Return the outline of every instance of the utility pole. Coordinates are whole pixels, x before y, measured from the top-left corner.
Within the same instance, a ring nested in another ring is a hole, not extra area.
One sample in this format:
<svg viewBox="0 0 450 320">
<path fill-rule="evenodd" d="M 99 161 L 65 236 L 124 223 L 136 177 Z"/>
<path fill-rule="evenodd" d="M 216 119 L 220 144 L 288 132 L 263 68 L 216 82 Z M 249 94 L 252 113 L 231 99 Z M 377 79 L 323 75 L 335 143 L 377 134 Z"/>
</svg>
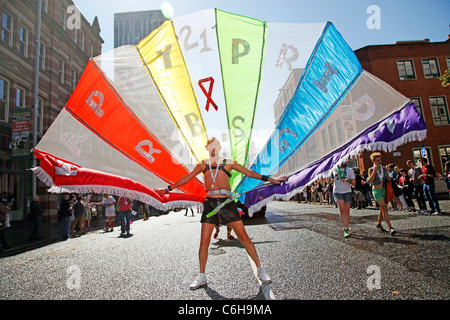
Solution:
<svg viewBox="0 0 450 320">
<path fill-rule="evenodd" d="M 34 91 L 33 130 L 33 149 L 37 144 L 37 136 L 39 104 L 39 84 L 40 70 L 40 66 L 41 32 L 41 20 L 42 4 L 42 0 L 38 0 L 37 22 L 36 29 L 36 45 L 35 68 Z M 36 176 L 33 172 L 32 179 L 32 196 L 37 195 L 37 181 Z M 37 167 L 37 160 L 33 153 L 32 167 Z"/>
</svg>

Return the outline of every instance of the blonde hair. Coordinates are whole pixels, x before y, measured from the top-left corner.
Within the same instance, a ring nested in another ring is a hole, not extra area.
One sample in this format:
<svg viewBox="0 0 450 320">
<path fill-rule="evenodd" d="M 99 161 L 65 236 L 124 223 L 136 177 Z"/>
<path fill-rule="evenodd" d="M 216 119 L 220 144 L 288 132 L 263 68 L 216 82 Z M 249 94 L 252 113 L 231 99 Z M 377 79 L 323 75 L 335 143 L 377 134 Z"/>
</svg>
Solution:
<svg viewBox="0 0 450 320">
<path fill-rule="evenodd" d="M 371 161 L 373 162 L 375 158 L 380 157 L 382 157 L 380 152 L 374 152 L 376 153 L 372 153 L 370 156 Z"/>
<path fill-rule="evenodd" d="M 208 139 L 207 144 L 206 146 L 210 145 L 212 142 L 217 141 L 220 145 L 220 143 L 215 137 L 211 137 L 213 138 Z"/>
</svg>

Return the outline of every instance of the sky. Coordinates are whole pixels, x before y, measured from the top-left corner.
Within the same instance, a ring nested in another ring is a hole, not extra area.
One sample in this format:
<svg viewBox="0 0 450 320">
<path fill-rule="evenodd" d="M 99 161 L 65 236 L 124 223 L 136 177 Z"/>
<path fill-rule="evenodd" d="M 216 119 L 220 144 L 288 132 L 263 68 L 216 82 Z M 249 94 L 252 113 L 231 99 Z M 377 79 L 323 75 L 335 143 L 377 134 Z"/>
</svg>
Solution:
<svg viewBox="0 0 450 320">
<path fill-rule="evenodd" d="M 387 44 L 393 44 L 398 41 L 430 39 L 433 43 L 447 40 L 450 33 L 450 0 L 444 0 L 277 0 L 171 0 L 175 17 L 192 13 L 204 9 L 215 8 L 269 22 L 312 23 L 331 21 L 353 50 L 359 49 L 368 45 Z M 114 49 L 114 13 L 121 12 L 160 9 L 163 0 L 72 0 L 89 22 L 92 22 L 97 15 L 102 30 L 101 35 L 105 42 L 103 46 L 103 52 Z"/>
</svg>

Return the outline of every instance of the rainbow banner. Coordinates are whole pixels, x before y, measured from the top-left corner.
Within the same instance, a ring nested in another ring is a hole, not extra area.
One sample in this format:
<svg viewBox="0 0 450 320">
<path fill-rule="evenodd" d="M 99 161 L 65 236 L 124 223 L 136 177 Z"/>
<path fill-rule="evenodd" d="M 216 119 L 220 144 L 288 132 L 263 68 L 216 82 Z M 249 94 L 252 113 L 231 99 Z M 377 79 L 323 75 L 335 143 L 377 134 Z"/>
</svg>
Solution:
<svg viewBox="0 0 450 320">
<path fill-rule="evenodd" d="M 392 149 L 406 142 L 423 139 L 427 134 L 423 119 L 414 111 L 409 99 L 378 78 L 364 70 L 352 50 L 331 22 L 302 24 L 298 23 L 274 23 L 213 9 L 209 9 L 166 21 L 136 46 L 123 46 L 91 59 L 72 96 L 34 150 L 42 164 L 35 172 L 52 192 L 105 192 L 138 198 L 163 208 L 201 204 L 206 193 L 202 175 L 197 176 L 180 189 L 185 195 L 167 199 L 157 196 L 153 189 L 162 188 L 179 180 L 209 157 L 205 148 L 208 138 L 216 137 L 222 145 L 221 156 L 264 175 L 288 177 L 288 181 L 280 186 L 264 185 L 259 181 L 232 172 L 230 187 L 234 197 L 245 203 L 251 213 L 276 197 L 286 199 L 298 193 L 304 186 L 325 175 L 341 161 L 359 150 Z"/>
</svg>

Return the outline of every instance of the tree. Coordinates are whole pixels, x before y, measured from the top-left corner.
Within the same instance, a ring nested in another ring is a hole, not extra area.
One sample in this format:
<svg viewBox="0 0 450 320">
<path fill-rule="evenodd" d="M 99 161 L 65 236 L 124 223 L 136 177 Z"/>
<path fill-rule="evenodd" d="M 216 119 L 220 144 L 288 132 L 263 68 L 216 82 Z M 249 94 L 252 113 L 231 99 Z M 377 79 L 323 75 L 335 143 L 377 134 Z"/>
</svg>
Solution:
<svg viewBox="0 0 450 320">
<path fill-rule="evenodd" d="M 450 85 L 450 69 L 446 70 L 446 71 L 443 76 L 439 78 L 442 82 L 442 87 L 446 87 Z"/>
</svg>

